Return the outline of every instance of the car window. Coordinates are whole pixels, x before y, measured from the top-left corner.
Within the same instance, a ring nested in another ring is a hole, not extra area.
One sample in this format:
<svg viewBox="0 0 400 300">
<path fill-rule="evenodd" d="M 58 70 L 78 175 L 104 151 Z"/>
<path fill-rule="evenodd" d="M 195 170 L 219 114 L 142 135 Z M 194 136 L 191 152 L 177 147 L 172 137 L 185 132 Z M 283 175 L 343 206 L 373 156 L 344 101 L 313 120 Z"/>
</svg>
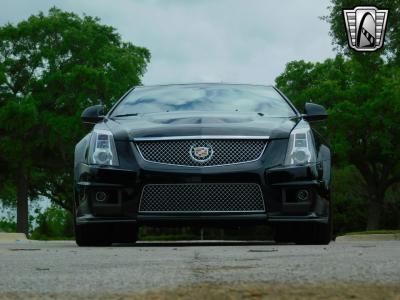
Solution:
<svg viewBox="0 0 400 300">
<path fill-rule="evenodd" d="M 135 89 L 125 97 L 113 111 L 112 116 L 131 114 L 140 114 L 162 112 L 190 111 L 231 112 L 253 112 L 262 113 L 267 116 L 284 117 L 294 116 L 295 112 L 290 106 L 273 87 L 263 86 L 239 85 L 209 84 L 201 84 L 197 85 L 173 85 L 159 86 L 139 87 Z"/>
</svg>

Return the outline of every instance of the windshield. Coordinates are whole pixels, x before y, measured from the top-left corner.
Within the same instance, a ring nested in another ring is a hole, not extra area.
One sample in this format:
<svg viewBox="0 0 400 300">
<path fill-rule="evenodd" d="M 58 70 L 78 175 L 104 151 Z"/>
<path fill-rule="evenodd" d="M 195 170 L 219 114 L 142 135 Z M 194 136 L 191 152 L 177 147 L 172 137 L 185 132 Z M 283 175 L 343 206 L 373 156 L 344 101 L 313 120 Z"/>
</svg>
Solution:
<svg viewBox="0 0 400 300">
<path fill-rule="evenodd" d="M 216 84 L 195 84 L 193 85 L 171 85 L 159 86 L 137 87 L 124 98 L 112 112 L 112 117 L 140 114 L 163 112 L 199 111 L 216 112 L 252 112 L 261 113 L 268 116 L 279 117 L 288 117 L 295 116 L 295 112 L 273 87 L 263 86 Z"/>
</svg>

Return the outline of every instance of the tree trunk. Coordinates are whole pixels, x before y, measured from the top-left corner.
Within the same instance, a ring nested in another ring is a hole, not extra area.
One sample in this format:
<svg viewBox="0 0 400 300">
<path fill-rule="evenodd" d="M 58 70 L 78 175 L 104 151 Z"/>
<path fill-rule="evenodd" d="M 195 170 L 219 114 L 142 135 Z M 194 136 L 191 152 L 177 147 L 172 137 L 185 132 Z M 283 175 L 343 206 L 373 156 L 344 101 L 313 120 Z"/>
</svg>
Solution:
<svg viewBox="0 0 400 300">
<path fill-rule="evenodd" d="M 368 213 L 367 226 L 367 230 L 376 230 L 380 228 L 380 222 L 381 216 L 382 206 L 379 200 L 374 197 L 369 198 L 368 207 Z"/>
<path fill-rule="evenodd" d="M 390 185 L 390 180 L 389 180 L 393 167 L 390 165 L 386 165 L 381 163 L 373 162 L 368 163 L 364 161 L 357 165 L 361 175 L 364 179 L 366 184 L 366 190 L 368 194 L 369 200 L 368 198 L 367 225 L 367 230 L 375 230 L 380 229 L 380 223 L 383 210 L 385 195 L 387 190 Z"/>
<path fill-rule="evenodd" d="M 20 172 L 19 176 L 17 179 L 17 232 L 28 234 L 29 225 L 28 224 L 28 219 L 29 215 L 28 208 L 28 184 L 27 179 L 25 174 L 22 174 L 25 172 Z"/>
</svg>

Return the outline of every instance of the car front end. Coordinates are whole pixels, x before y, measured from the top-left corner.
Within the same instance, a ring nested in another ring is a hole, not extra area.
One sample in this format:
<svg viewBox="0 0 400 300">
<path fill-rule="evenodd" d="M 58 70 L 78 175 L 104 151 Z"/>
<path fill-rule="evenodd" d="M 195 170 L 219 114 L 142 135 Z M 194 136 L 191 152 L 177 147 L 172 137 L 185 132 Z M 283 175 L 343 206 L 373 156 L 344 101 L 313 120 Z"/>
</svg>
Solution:
<svg viewBox="0 0 400 300">
<path fill-rule="evenodd" d="M 216 111 L 206 112 L 194 111 L 162 112 L 139 115 L 122 115 L 115 117 L 115 108 L 84 138 L 77 145 L 75 155 L 75 198 L 77 238 L 78 244 L 86 245 L 117 242 L 132 242 L 136 240 L 138 227 L 142 225 L 189 225 L 200 224 L 209 225 L 274 224 L 276 241 L 327 243 L 322 238 L 310 237 L 307 231 L 330 230 L 330 150 L 310 127 L 306 119 L 293 108 L 287 99 L 282 99 L 294 113 L 288 116 L 267 117 L 258 112 L 243 112 L 235 114 Z M 305 233 L 294 233 L 300 226 Z M 96 239 L 94 232 L 101 233 Z"/>
</svg>

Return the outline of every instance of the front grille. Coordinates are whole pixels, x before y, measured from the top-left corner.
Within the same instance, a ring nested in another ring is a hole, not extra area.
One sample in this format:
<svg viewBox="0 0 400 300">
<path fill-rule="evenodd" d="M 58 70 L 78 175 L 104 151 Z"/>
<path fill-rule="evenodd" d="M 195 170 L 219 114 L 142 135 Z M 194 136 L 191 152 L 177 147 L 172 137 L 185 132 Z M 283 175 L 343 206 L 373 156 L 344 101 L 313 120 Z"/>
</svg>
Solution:
<svg viewBox="0 0 400 300">
<path fill-rule="evenodd" d="M 252 183 L 244 183 L 236 184 L 224 183 L 213 184 L 151 184 L 144 186 L 139 207 L 140 213 L 166 213 L 181 212 L 194 213 L 241 212 L 264 212 L 265 210 L 263 198 L 260 185 Z"/>
<path fill-rule="evenodd" d="M 197 140 L 166 140 L 137 142 L 136 144 L 140 153 L 145 160 L 152 162 L 175 165 L 186 166 L 215 166 L 242 163 L 258 160 L 263 153 L 267 143 L 267 140 L 253 140 L 249 139 L 233 140 L 211 140 L 199 139 Z M 209 149 L 208 155 L 201 157 L 194 157 L 194 150 L 197 148 L 205 148 Z"/>
</svg>

